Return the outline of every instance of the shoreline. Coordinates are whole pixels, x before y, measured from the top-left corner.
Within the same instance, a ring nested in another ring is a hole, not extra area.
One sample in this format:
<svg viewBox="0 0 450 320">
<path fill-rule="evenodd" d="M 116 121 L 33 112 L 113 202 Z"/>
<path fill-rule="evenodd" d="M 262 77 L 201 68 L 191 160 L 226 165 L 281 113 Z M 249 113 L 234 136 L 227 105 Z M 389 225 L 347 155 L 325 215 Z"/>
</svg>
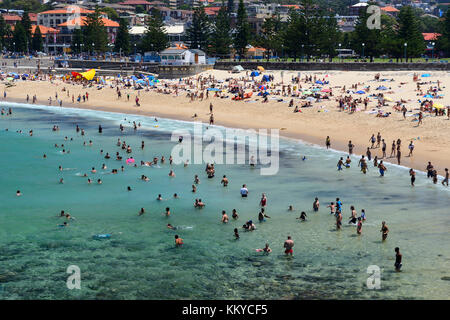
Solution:
<svg viewBox="0 0 450 320">
<path fill-rule="evenodd" d="M 172 120 L 184 121 L 193 123 L 194 121 L 192 117 L 185 117 L 181 116 L 177 117 L 171 114 L 156 112 L 150 112 L 137 109 L 140 107 L 135 107 L 137 112 L 133 112 L 132 110 L 118 110 L 115 108 L 100 106 L 93 107 L 68 102 L 70 103 L 63 103 L 62 108 L 69 108 L 113 113 L 118 114 L 126 114 L 138 116 L 154 117 Z M 327 149 L 326 148 L 321 138 L 312 135 L 286 132 L 285 130 L 278 130 L 281 137 L 294 140 L 302 143 L 314 145 L 323 149 Z M 238 123 L 227 121 L 215 121 L 215 125 L 222 126 L 226 128 L 237 129 L 265 129 L 267 128 L 255 126 L 253 127 L 244 126 Z M 344 157 L 348 155 L 348 151 L 345 151 L 346 141 L 334 141 L 330 149 L 337 153 L 342 152 Z M 411 168 L 426 173 L 425 169 L 413 163 L 410 167 L 403 164 L 398 165 L 398 164 L 388 160 L 391 159 L 396 159 L 395 157 L 391 158 L 388 157 L 382 161 L 389 165 L 406 168 L 404 169 Z M 8 103 L 8 102 L 34 106 L 32 105 L 49 106 L 37 103 L 32 104 L 17 98 L 8 98 L 5 100 L 0 100 L 1 102 Z M 362 155 L 357 149 L 351 156 L 359 157 Z M 439 160 L 434 159 L 431 163 L 439 163 Z M 50 105 L 54 108 L 61 108 L 57 105 Z M 442 178 L 442 175 L 438 174 L 439 178 Z M 388 148 L 385 152 L 388 153 Z M 337 155 L 336 162 L 339 156 Z"/>
<path fill-rule="evenodd" d="M 52 82 L 43 80 L 33 81 L 20 81 L 11 87 L 4 87 L 8 98 L 0 100 L 21 103 L 26 103 L 25 95 L 36 95 L 38 99 L 37 104 L 48 105 L 47 97 L 53 97 L 53 106 L 55 106 L 55 93 L 62 100 L 63 106 L 76 108 L 163 118 L 193 122 L 198 121 L 209 123 L 210 112 L 209 105 L 213 103 L 214 124 L 226 127 L 244 129 L 279 129 L 280 136 L 298 140 L 325 148 L 325 138 L 330 135 L 332 148 L 343 153 L 336 160 L 341 156 L 347 157 L 349 139 L 355 145 L 353 149 L 354 155 L 365 155 L 371 135 L 380 132 L 387 145 L 386 152 L 388 157 L 391 153 L 392 140 L 402 139 L 402 156 L 400 165 L 406 167 L 424 171 L 428 162 L 431 162 L 440 176 L 450 164 L 450 122 L 446 116 L 437 117 L 426 114 L 423 123 L 419 128 L 413 120 L 420 105 L 418 101 L 423 99 L 416 89 L 416 83 L 412 81 L 412 73 L 408 71 L 381 73 L 382 81 L 377 82 L 373 78 L 374 72 L 302 72 L 307 76 L 329 77 L 329 87 L 335 93 L 330 99 L 314 102 L 310 108 L 301 108 L 300 113 L 293 113 L 293 108 L 288 107 L 289 100 L 294 100 L 294 105 L 301 105 L 305 100 L 276 94 L 272 91 L 267 103 L 262 103 L 262 98 L 255 93 L 251 99 L 243 101 L 231 101 L 232 94 L 226 93 L 227 98 L 214 97 L 212 92 L 208 98 L 191 100 L 186 97 L 188 92 L 200 91 L 199 86 L 191 84 L 187 90 L 183 89 L 176 96 L 173 92 L 166 94 L 153 90 L 135 90 L 131 88 L 121 88 L 122 98 L 118 98 L 116 88 L 106 85 L 99 89 L 95 86 L 89 87 L 57 80 Z M 388 86 L 390 91 L 385 91 L 392 101 L 382 108 L 383 112 L 389 112 L 391 116 L 384 118 L 375 117 L 377 100 L 370 96 L 367 111 L 363 107 L 352 113 L 340 111 L 335 100 L 338 96 L 345 95 L 341 89 L 345 84 L 348 88 L 357 82 L 359 88 L 369 85 L 372 93 L 379 93 L 375 88 L 380 85 Z M 442 94 L 450 89 L 450 74 L 446 72 L 433 72 L 431 81 L 423 83 L 422 89 L 426 90 L 440 79 Z M 266 71 L 274 76 L 274 83 L 279 89 L 284 77 L 285 85 L 290 84 L 290 78 L 298 76 L 297 72 L 285 71 L 282 77 L 280 71 Z M 198 75 L 205 77 L 213 76 L 218 82 L 228 78 L 245 76 L 244 71 L 237 75 L 223 71 L 211 70 Z M 408 110 L 405 120 L 401 113 L 393 109 L 393 102 L 405 99 Z M 372 159 L 376 156 L 387 163 L 398 165 L 395 157 L 382 159 L 381 147 L 371 149 Z M 89 99 L 84 102 L 72 102 L 71 96 L 83 95 L 89 92 Z M 415 145 L 413 157 L 408 157 L 408 145 L 411 140 Z M 444 95 L 438 102 L 444 105 L 450 105 L 450 96 Z M 134 100 L 138 96 L 140 100 L 140 107 L 135 106 Z M 165 88 L 164 82 L 157 87 L 161 91 Z M 169 86 L 178 81 L 168 81 Z M 309 85 L 302 82 L 303 89 Z M 68 92 L 62 92 L 63 86 Z"/>
</svg>

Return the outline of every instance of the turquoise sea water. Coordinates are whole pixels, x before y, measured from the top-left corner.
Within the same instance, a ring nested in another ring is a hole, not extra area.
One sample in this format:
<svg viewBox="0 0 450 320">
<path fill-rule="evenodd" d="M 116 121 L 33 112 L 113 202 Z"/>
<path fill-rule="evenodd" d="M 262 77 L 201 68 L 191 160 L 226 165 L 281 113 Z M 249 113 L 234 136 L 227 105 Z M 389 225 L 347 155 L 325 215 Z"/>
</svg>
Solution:
<svg viewBox="0 0 450 320">
<path fill-rule="evenodd" d="M 358 157 L 354 157 L 353 168 L 336 172 L 337 159 L 345 154 L 284 138 L 280 143 L 280 170 L 275 176 L 263 176 L 247 165 L 216 165 L 216 178 L 207 179 L 203 165 L 169 166 L 168 161 L 157 168 L 127 166 L 114 158 L 117 150 L 126 158 L 126 153 L 115 144 L 119 137 L 133 147 L 132 155 L 138 162 L 165 155 L 167 160 L 175 143 L 170 141 L 170 132 L 176 128 L 191 128 L 191 123 L 160 119 L 156 128 L 153 118 L 73 109 L 4 104 L 0 107 L 13 107 L 13 115 L 0 117 L 0 299 L 347 299 L 448 299 L 450 295 L 450 192 L 440 185 L 433 185 L 422 172 L 418 174 L 415 188 L 410 188 L 407 168 L 390 165 L 383 179 L 370 164 L 368 175 L 361 174 L 356 166 Z M 363 235 L 357 238 L 355 227 L 347 225 L 351 205 L 366 210 L 368 220 L 363 224 Z M 335 219 L 324 206 L 339 196 L 344 204 L 342 231 L 335 231 Z M 78 265 L 81 271 L 81 290 L 69 290 L 66 286 L 68 265 Z M 381 269 L 381 289 L 369 290 L 366 285 L 368 265 L 378 265 Z M 261 224 L 257 222 L 261 192 L 268 195 L 267 214 L 272 218 Z M 295 240 L 294 258 L 285 258 L 282 245 L 288 234 Z M 396 245 L 400 247 L 403 257 L 403 271 L 397 274 L 393 268 Z M 77 219 L 65 228 L 56 227 L 65 220 L 57 216 L 62 209 L 69 212 Z M 387 241 L 382 244 L 379 229 L 384 219 L 391 231 Z M 258 228 L 253 232 L 244 232 L 240 227 L 251 218 Z M 273 250 L 269 256 L 255 252 L 255 248 L 262 248 L 267 241 Z M 239 189 L 244 182 L 249 186 L 250 194 L 247 199 L 240 198 Z M 195 173 L 202 180 L 195 195 L 190 191 Z M 181 248 L 174 248 L 174 234 L 179 234 L 186 244 Z M 317 195 L 322 207 L 318 213 L 312 212 L 312 202 Z M 112 232 L 112 239 L 94 240 L 92 235 Z M 198 210 L 193 207 L 195 197 L 207 203 L 204 209 Z M 226 210 L 231 222 L 225 225 L 220 222 L 221 210 Z M 224 173 L 231 180 L 228 188 L 221 187 L 220 180 Z M 307 211 L 308 222 L 296 220 L 301 211 Z M 135 132 L 129 121 L 141 121 L 142 127 Z M 87 132 L 84 137 L 74 131 L 76 123 Z M 55 144 L 64 144 L 70 154 L 62 154 Z M 241 239 L 234 241 L 233 228 L 239 228 Z M 241 217 L 236 221 L 230 218 L 234 207 Z M 107 161 L 100 153 L 101 148 L 113 157 Z M 166 228 L 167 222 L 182 229 L 173 231 Z M 171 207 L 171 217 L 163 216 L 165 207 Z M 152 180 L 143 183 L 139 178 L 143 173 Z M 145 216 L 137 216 L 141 206 L 147 210 Z M 174 179 L 167 176 L 171 167 L 177 175 Z M 117 175 L 108 174 L 113 167 L 120 170 Z M 84 172 L 94 181 L 88 186 Z M 119 123 L 125 124 L 125 132 L 119 132 Z M 53 124 L 60 127 L 60 132 L 52 132 Z M 97 130 L 99 123 L 104 128 L 101 136 Z M 294 206 L 295 212 L 286 211 L 289 204 Z M 15 191 L 20 189 L 24 196 L 16 197 Z M 159 193 L 167 200 L 155 201 Z M 89 172 L 92 166 L 98 170 L 97 175 Z M 102 186 L 94 183 L 99 177 L 103 180 Z M 173 193 L 177 193 L 181 199 L 172 199 Z M 108 166 L 108 170 L 100 170 L 103 163 Z M 31 128 L 34 132 L 33 138 L 27 134 Z M 142 139 L 147 147 L 139 149 Z M 90 140 L 94 146 L 82 146 Z M 121 165 L 125 166 L 125 172 L 120 172 Z M 65 184 L 58 183 L 63 176 Z"/>
</svg>

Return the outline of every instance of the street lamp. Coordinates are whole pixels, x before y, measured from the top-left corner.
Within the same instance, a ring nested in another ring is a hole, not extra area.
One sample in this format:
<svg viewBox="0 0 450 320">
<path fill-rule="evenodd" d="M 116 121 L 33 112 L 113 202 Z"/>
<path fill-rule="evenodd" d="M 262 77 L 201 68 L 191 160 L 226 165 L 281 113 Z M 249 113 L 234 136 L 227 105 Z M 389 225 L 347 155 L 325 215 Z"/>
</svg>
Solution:
<svg viewBox="0 0 450 320">
<path fill-rule="evenodd" d="M 301 47 L 302 47 L 301 58 L 301 62 L 303 62 L 303 56 L 304 48 L 304 44 L 302 44 Z"/>
<path fill-rule="evenodd" d="M 339 43 L 338 46 L 339 46 L 339 50 L 338 54 L 340 55 L 341 61 L 342 63 L 342 57 L 340 49 L 341 51 L 341 43 Z"/>
<path fill-rule="evenodd" d="M 432 47 L 432 56 L 431 57 L 433 61 L 434 55 L 434 50 L 435 42 L 433 42 L 431 43 Z"/>
<path fill-rule="evenodd" d="M 404 52 L 405 62 L 407 62 L 407 44 L 405 41 L 404 46 Z"/>
<path fill-rule="evenodd" d="M 364 60 L 365 55 L 364 57 L 364 53 L 365 43 L 362 43 L 362 57 Z"/>
</svg>

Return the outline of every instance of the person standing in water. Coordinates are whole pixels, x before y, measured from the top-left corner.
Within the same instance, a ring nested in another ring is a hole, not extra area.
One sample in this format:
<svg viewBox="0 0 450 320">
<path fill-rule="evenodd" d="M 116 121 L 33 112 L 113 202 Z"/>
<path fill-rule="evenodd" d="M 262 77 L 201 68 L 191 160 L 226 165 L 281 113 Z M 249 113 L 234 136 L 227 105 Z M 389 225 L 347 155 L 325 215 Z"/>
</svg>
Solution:
<svg viewBox="0 0 450 320">
<path fill-rule="evenodd" d="M 414 170 L 411 168 L 409 171 L 410 176 L 411 180 L 411 186 L 414 186 L 414 184 L 416 177 L 415 179 L 415 174 L 416 174 Z"/>
<path fill-rule="evenodd" d="M 395 261 L 394 267 L 395 265 L 395 271 L 399 272 L 402 270 L 400 270 L 402 266 L 402 254 L 400 252 L 399 247 L 397 247 L 394 249 L 396 254 Z"/>
<path fill-rule="evenodd" d="M 448 168 L 445 168 L 445 177 L 442 182 L 442 185 L 446 186 L 445 185 L 448 187 L 449 185 L 449 172 Z"/>
<path fill-rule="evenodd" d="M 175 246 L 177 247 L 181 247 L 184 243 L 182 238 L 181 238 L 177 235 L 175 235 Z"/>
<path fill-rule="evenodd" d="M 382 226 L 380 232 L 382 232 L 382 241 L 385 241 L 387 238 L 389 231 L 389 230 L 384 220 L 382 223 Z"/>
<path fill-rule="evenodd" d="M 351 139 L 348 144 L 349 151 L 349 155 L 352 155 L 353 153 L 354 143 L 353 145 Z"/>
<path fill-rule="evenodd" d="M 291 236 L 288 236 L 286 241 L 284 242 L 285 254 L 288 255 L 293 255 L 293 250 L 294 242 L 291 238 Z"/>
<path fill-rule="evenodd" d="M 331 146 L 331 141 L 329 136 L 327 136 L 326 139 L 326 147 L 328 150 Z"/>
<path fill-rule="evenodd" d="M 314 212 L 315 212 L 319 211 L 320 205 L 318 197 L 315 197 L 315 199 L 313 203 L 313 208 Z"/>
</svg>

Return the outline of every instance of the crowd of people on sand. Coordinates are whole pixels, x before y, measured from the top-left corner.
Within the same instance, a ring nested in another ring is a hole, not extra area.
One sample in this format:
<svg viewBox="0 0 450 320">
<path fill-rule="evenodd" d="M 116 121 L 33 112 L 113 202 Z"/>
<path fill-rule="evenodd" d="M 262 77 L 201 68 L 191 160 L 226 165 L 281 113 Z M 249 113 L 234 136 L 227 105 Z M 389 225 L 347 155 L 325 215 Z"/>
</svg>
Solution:
<svg viewBox="0 0 450 320">
<path fill-rule="evenodd" d="M 118 138 L 115 146 L 128 154 L 127 159 L 120 155 L 120 150 L 116 152 L 116 161 L 132 167 L 138 167 L 138 163 L 131 155 L 133 151 L 130 145 Z M 362 235 L 363 224 L 368 218 L 363 208 L 358 216 L 355 206 L 351 205 L 347 224 L 355 226 L 357 235 Z M 338 198 L 327 206 L 330 210 L 330 215 L 335 218 L 336 230 L 342 230 L 343 212 L 343 202 Z M 371 150 L 381 147 L 383 154 L 382 158 L 386 157 L 386 145 L 379 132 L 375 138 L 375 134 L 369 139 L 370 145 L 367 149 L 367 159 L 371 162 Z M 260 224 L 264 223 L 273 218 L 266 213 L 268 199 L 266 193 L 262 193 L 259 203 L 260 209 L 257 219 Z M 165 156 L 155 157 L 150 161 L 140 161 L 141 166 L 156 166 L 165 164 Z M 289 235 L 283 245 L 285 255 L 293 256 L 294 240 Z M 59 227 L 68 227 L 70 221 L 77 221 L 71 214 L 62 210 L 58 216 L 66 219 Z M 253 220 L 247 220 L 241 228 L 249 233 L 257 230 Z M 382 241 L 387 241 L 389 229 L 385 221 L 383 221 L 380 229 Z M 207 164 L 205 169 L 206 177 L 213 180 L 215 171 L 214 164 Z M 391 156 L 400 153 L 401 140 L 393 141 Z M 242 198 L 249 198 L 251 193 L 246 184 L 243 184 L 239 191 Z M 426 168 L 428 177 L 436 180 L 437 174 L 430 162 Z M 374 164 L 379 170 L 382 177 L 386 169 L 381 160 L 375 157 Z M 401 255 L 399 249 L 395 247 L 396 257 L 395 267 L 398 272 L 401 267 Z M 317 196 L 312 203 L 312 213 L 319 213 L 321 205 Z M 349 157 L 345 161 L 341 158 L 338 164 L 338 171 L 344 167 L 349 168 L 351 161 Z M 358 165 L 365 174 L 367 170 L 367 163 L 363 154 Z M 222 210 L 220 222 L 227 225 L 230 221 L 226 211 Z M 200 182 L 199 175 L 195 175 L 191 191 L 195 193 Z M 194 207 L 200 209 L 205 208 L 206 204 L 199 198 L 195 200 Z M 220 183 L 225 189 L 230 183 L 228 176 L 223 175 Z M 86 134 L 85 130 L 76 125 L 75 131 L 77 135 L 84 138 Z M 111 160 L 110 153 L 100 149 L 100 156 L 107 161 Z M 309 218 L 305 211 L 301 211 L 300 215 L 297 219 L 303 222 L 307 222 Z M 255 250 L 267 254 L 273 251 L 267 242 L 264 248 Z M 184 244 L 184 240 L 177 234 L 175 238 L 175 246 L 180 247 Z M 233 209 L 231 218 L 235 221 L 239 219 L 238 209 Z M 55 144 L 55 148 L 62 149 L 66 154 L 71 152 L 65 148 L 63 143 Z M 235 239 L 240 239 L 239 229 L 235 227 L 233 231 Z M 6 110 L 2 109 L 2 115 L 12 116 L 12 109 Z M 172 217 L 170 207 L 166 207 L 164 215 L 168 217 Z M 90 178 L 86 172 L 81 177 L 87 178 L 87 183 L 91 184 L 94 179 Z M 140 208 L 138 212 L 139 217 L 147 213 L 145 208 Z M 326 147 L 331 148 L 331 140 L 329 135 L 326 139 Z M 183 229 L 170 224 L 166 227 L 171 230 Z M 411 168 L 411 182 L 414 186 L 415 173 Z M 349 155 L 353 154 L 353 144 L 349 141 Z M 448 171 L 446 168 L 446 176 L 442 183 L 448 185 Z M 95 175 L 98 171 L 92 166 L 89 175 Z M 111 234 L 99 235 L 95 238 L 110 238 Z M 53 133 L 59 131 L 59 125 L 54 125 L 52 129 Z M 176 177 L 172 167 L 169 172 L 169 177 Z M 88 145 L 85 140 L 83 146 L 93 146 L 93 141 L 89 140 Z M 414 147 L 411 141 L 409 155 L 412 156 Z M 136 130 L 141 126 L 133 121 L 133 129 Z M 155 200 L 160 201 L 165 200 L 160 193 Z M 289 205 L 287 211 L 291 212 L 295 211 L 293 205 Z M 147 176 L 141 175 L 140 179 L 144 181 L 150 180 Z M 74 137 L 70 138 L 66 136 L 63 141 L 74 141 Z M 102 134 L 103 128 L 99 125 L 97 134 Z M 119 169 L 112 169 L 111 174 L 118 174 Z M 172 166 L 173 157 L 169 155 L 169 165 Z M 101 170 L 107 170 L 107 165 L 103 162 Z M 120 171 L 125 172 L 125 166 L 120 164 Z M 119 129 L 122 133 L 125 128 L 121 123 Z M 16 196 L 24 195 L 17 189 Z M 143 140 L 140 147 L 144 150 L 145 144 Z M 97 184 L 102 184 L 102 180 L 97 178 Z M 127 186 L 127 191 L 132 192 L 131 186 Z M 60 178 L 59 182 L 64 185 L 64 179 Z M 172 198 L 178 198 L 178 194 L 174 194 Z M 47 159 L 47 155 L 43 154 L 43 159 Z M 62 165 L 57 170 L 63 171 Z M 32 129 L 28 135 L 33 136 Z M 184 166 L 189 165 L 185 162 Z"/>
</svg>

